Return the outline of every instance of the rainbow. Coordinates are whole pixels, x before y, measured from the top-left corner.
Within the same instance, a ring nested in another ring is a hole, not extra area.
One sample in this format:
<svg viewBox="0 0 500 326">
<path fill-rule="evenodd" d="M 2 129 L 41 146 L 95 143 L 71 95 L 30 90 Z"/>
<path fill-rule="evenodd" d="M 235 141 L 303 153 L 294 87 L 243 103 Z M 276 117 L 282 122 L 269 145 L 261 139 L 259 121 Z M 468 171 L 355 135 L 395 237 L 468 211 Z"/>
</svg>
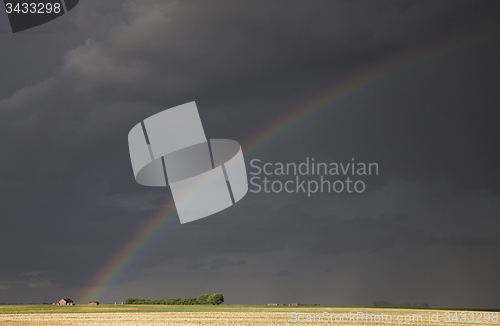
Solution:
<svg viewBox="0 0 500 326">
<path fill-rule="evenodd" d="M 419 51 L 397 56 L 355 75 L 340 83 L 335 84 L 289 111 L 282 116 L 275 119 L 258 133 L 242 143 L 246 158 L 253 156 L 256 152 L 270 145 L 285 133 L 290 132 L 303 123 L 339 101 L 369 86 L 375 82 L 406 67 L 420 63 L 428 59 L 466 47 L 478 44 L 495 35 L 487 33 L 476 33 L 466 38 L 443 43 L 428 47 Z M 77 296 L 79 302 L 86 302 L 92 300 L 100 300 L 117 280 L 122 275 L 132 266 L 134 261 L 143 254 L 159 235 L 162 235 L 169 224 L 177 216 L 175 206 L 171 198 L 167 205 L 157 210 L 144 226 L 139 230 L 127 241 L 125 246 L 115 253 L 105 266 L 94 276 L 81 294 Z"/>
<path fill-rule="evenodd" d="M 131 266 L 135 258 L 139 257 L 140 254 L 146 250 L 164 229 L 177 215 L 175 205 L 171 199 L 164 208 L 163 205 L 145 224 L 142 228 L 138 231 L 128 240 L 126 245 L 117 252 L 114 255 L 100 271 L 91 279 L 90 284 L 83 293 L 77 296 L 79 303 L 85 303 L 92 300 L 100 300 L 108 289 L 110 284 L 114 284 L 126 268 Z"/>
</svg>

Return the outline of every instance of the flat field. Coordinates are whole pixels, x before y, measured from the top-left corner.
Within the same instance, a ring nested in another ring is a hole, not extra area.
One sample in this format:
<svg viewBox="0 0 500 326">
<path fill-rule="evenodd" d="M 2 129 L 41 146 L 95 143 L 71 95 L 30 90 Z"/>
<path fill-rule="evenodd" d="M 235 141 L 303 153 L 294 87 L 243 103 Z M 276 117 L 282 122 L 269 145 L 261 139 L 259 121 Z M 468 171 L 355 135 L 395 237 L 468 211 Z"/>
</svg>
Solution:
<svg viewBox="0 0 500 326">
<path fill-rule="evenodd" d="M 341 324 L 356 326 L 361 325 L 429 325 L 435 326 L 450 325 L 456 326 L 461 325 L 500 325 L 498 321 L 498 311 L 481 311 L 422 309 L 379 308 L 367 307 L 312 307 L 302 306 L 296 307 L 252 306 L 225 305 L 217 306 L 181 306 L 149 305 L 109 305 L 91 306 L 79 305 L 70 307 L 60 306 L 34 305 L 17 306 L 8 305 L 0 307 L 0 325 L 22 325 L 26 326 L 43 325 L 103 326 L 108 325 L 125 326 L 170 325 L 289 325 L 306 324 L 310 325 Z"/>
</svg>

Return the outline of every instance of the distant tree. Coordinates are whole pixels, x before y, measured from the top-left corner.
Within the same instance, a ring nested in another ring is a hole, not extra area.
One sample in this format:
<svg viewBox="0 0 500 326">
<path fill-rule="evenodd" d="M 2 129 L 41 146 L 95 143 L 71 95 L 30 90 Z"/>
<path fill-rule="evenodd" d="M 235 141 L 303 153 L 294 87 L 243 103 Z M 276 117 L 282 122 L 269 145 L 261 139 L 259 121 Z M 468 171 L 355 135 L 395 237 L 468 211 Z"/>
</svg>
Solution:
<svg viewBox="0 0 500 326">
<path fill-rule="evenodd" d="M 422 303 L 421 305 L 420 303 L 420 307 L 427 308 L 430 306 L 426 303 Z"/>
<path fill-rule="evenodd" d="M 198 300 L 200 303 L 201 304 L 209 304 L 208 299 L 208 297 L 212 294 L 204 294 L 199 296 L 198 295 Z"/>
<path fill-rule="evenodd" d="M 418 307 L 419 306 L 416 302 L 415 304 L 414 302 L 413 307 Z"/>
<path fill-rule="evenodd" d="M 214 293 L 216 294 L 211 294 L 208 298 L 209 303 L 211 303 L 213 305 L 219 305 L 223 303 L 224 302 L 224 298 L 222 294 L 218 293 Z"/>
<path fill-rule="evenodd" d="M 153 300 L 147 299 L 129 298 L 125 300 L 125 304 L 148 305 L 197 305 L 201 303 L 206 304 L 212 304 L 216 305 L 220 304 L 225 301 L 221 293 L 215 294 L 207 294 L 199 296 L 200 301 L 195 298 L 184 299 L 180 298 L 163 300 Z"/>
<path fill-rule="evenodd" d="M 384 307 L 391 306 L 391 303 L 388 301 L 374 301 L 373 304 L 373 306 L 380 307 Z"/>
<path fill-rule="evenodd" d="M 199 304 L 198 300 L 195 298 L 189 298 L 191 299 L 186 299 L 186 304 L 189 305 L 195 305 Z"/>
</svg>

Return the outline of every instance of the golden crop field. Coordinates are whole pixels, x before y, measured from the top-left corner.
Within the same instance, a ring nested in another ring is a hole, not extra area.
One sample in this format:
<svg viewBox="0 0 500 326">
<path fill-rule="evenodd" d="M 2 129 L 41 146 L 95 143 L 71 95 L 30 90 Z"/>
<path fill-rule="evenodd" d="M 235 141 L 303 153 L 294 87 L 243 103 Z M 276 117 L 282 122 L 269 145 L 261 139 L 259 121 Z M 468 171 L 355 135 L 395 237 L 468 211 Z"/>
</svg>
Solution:
<svg viewBox="0 0 500 326">
<path fill-rule="evenodd" d="M 278 307 L 256 306 L 140 306 L 128 305 L 124 306 L 106 305 L 93 307 L 83 306 L 69 307 L 45 306 L 0 306 L 0 325 L 20 325 L 29 326 L 50 325 L 97 326 L 112 325 L 121 326 L 172 325 L 288 325 L 306 324 L 321 325 L 327 324 L 366 325 L 441 325 L 485 325 L 500 325 L 498 321 L 498 312 L 490 312 L 423 309 L 369 308 L 315 307 Z"/>
</svg>

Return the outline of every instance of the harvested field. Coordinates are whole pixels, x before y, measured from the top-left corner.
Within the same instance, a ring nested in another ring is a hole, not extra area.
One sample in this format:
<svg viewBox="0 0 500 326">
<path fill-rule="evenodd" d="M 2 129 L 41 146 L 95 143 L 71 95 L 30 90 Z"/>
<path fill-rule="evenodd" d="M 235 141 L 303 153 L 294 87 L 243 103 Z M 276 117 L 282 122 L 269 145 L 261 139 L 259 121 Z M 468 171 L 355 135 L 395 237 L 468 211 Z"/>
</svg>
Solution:
<svg viewBox="0 0 500 326">
<path fill-rule="evenodd" d="M 123 306 L 105 305 L 96 307 L 79 306 L 73 307 L 29 306 L 1 306 L 0 311 L 0 325 L 21 325 L 28 326 L 51 325 L 95 326 L 114 325 L 118 326 L 177 325 L 271 325 L 324 324 L 373 325 L 441 325 L 498 325 L 498 312 L 458 311 L 444 310 L 424 309 L 359 308 L 315 307 L 273 307 L 251 306 L 149 306 Z M 480 316 L 482 321 L 473 322 L 459 321 L 463 317 L 476 318 Z M 438 322 L 433 321 L 429 322 L 429 316 L 438 316 Z M 450 322 L 445 322 L 446 317 L 450 317 Z M 456 312 L 457 320 L 452 322 Z"/>
</svg>

